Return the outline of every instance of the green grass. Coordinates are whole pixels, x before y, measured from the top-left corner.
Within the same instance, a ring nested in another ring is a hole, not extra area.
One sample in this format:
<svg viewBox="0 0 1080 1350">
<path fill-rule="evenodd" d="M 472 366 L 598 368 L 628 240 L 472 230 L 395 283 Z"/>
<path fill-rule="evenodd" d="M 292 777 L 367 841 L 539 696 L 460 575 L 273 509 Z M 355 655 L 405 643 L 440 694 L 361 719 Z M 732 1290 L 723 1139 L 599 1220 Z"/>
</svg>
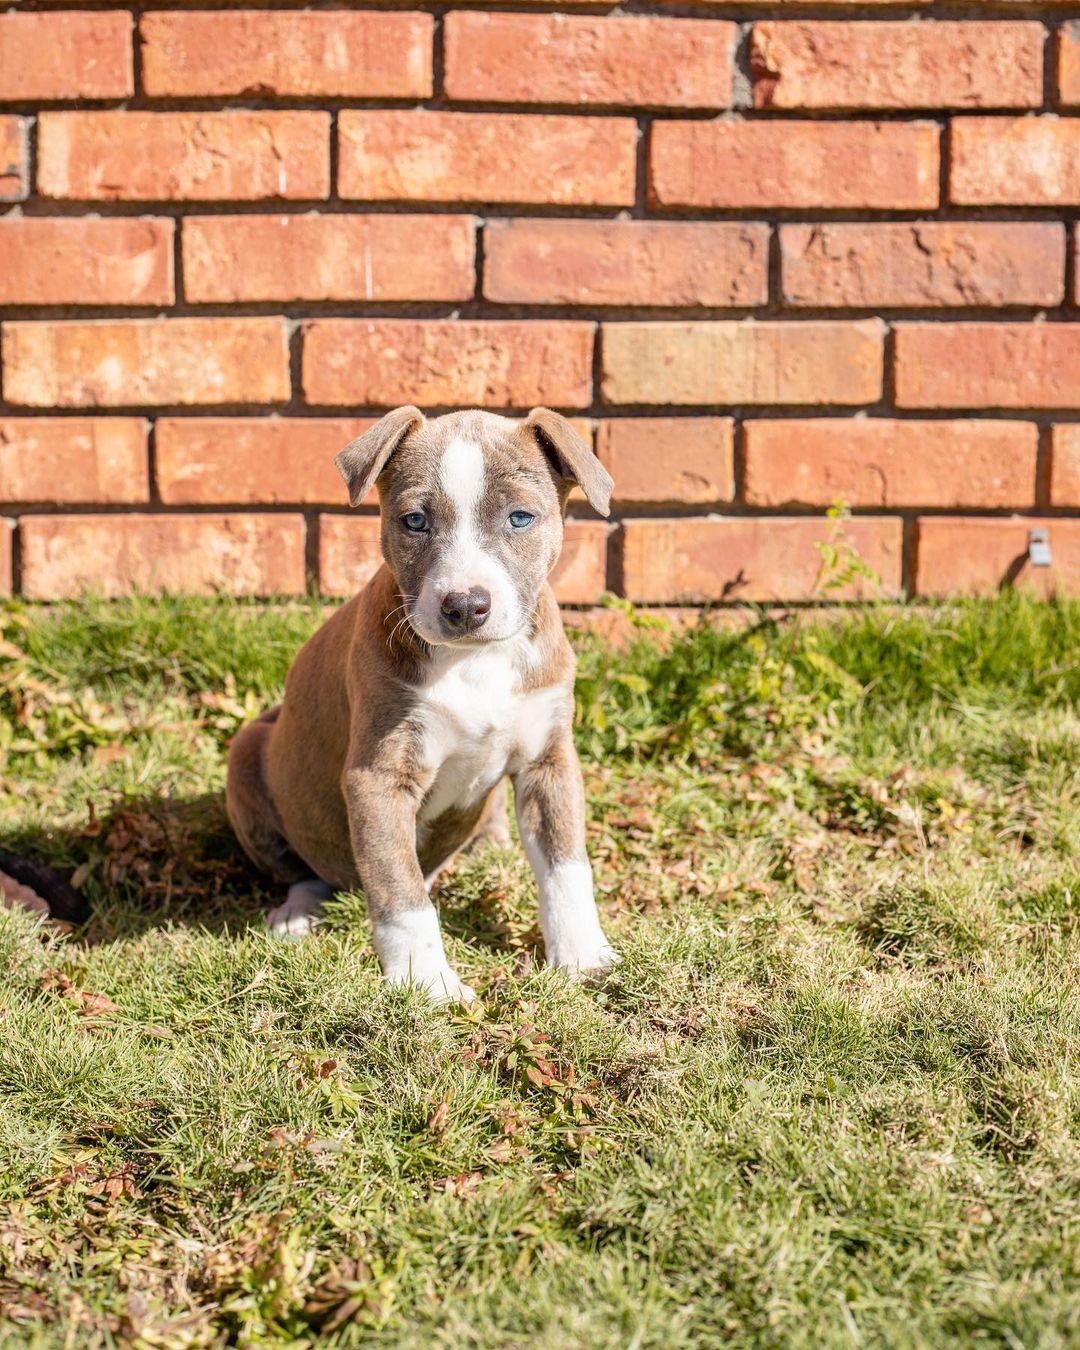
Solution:
<svg viewBox="0 0 1080 1350">
<path fill-rule="evenodd" d="M 316 603 L 276 607 L 179 600 L 4 609 L 0 657 L 0 801 L 4 844 L 74 869 L 95 907 L 85 932 L 55 932 L 18 913 L 0 914 L 0 1344 L 43 1346 L 365 1345 L 434 1346 L 1065 1346 L 1080 1343 L 1080 868 L 1080 606 L 1008 599 L 929 611 L 873 610 L 797 627 L 754 621 L 742 632 L 702 629 L 616 654 L 580 638 L 579 726 L 601 903 L 624 961 L 603 989 L 570 986 L 540 964 L 532 883 L 518 852 L 473 854 L 445 875 L 438 897 L 455 965 L 483 997 L 469 1012 L 441 1009 L 379 983 L 359 896 L 340 898 L 325 932 L 299 945 L 271 941 L 261 924 L 268 893 L 230 838 L 220 803 L 225 746 L 241 721 L 276 697 L 294 649 L 321 619 Z"/>
</svg>

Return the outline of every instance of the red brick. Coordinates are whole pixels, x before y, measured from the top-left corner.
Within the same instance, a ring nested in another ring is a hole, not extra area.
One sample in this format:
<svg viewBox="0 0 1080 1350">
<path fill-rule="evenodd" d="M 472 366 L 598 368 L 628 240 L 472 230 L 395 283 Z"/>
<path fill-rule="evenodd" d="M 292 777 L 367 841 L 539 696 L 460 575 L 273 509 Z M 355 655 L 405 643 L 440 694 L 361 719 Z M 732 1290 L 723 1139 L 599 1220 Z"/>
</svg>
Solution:
<svg viewBox="0 0 1080 1350">
<path fill-rule="evenodd" d="M 0 418 L 0 500 L 7 502 L 49 502 L 69 504 L 134 503 L 148 501 L 147 423 L 139 418 Z"/>
<path fill-rule="evenodd" d="M 412 300 L 466 300 L 475 292 L 475 220 L 470 216 L 332 215 L 258 215 L 186 217 L 182 233 L 185 298 L 192 302 L 360 300 L 371 303 Z"/>
<path fill-rule="evenodd" d="M 790 505 L 828 506 L 838 502 L 855 507 L 909 507 L 978 508 L 1034 506 L 1038 427 L 1032 423 L 996 420 L 902 421 L 880 418 L 825 418 L 749 421 L 744 424 L 744 491 L 748 504 L 771 508 Z"/>
<path fill-rule="evenodd" d="M 1054 306 L 1064 299 L 1065 255 L 1064 226 L 1058 223 L 968 222 L 912 222 L 908 223 L 813 224 L 780 227 L 783 299 L 790 305 L 815 307 Z"/>
<path fill-rule="evenodd" d="M 8 216 L 0 219 L 0 305 L 171 305 L 174 300 L 173 267 L 173 224 L 172 220 L 125 218 L 49 218 Z"/>
<path fill-rule="evenodd" d="M 601 206 L 630 206 L 634 202 L 637 126 L 631 118 L 409 111 L 345 111 L 339 114 L 339 193 L 345 199 Z"/>
<path fill-rule="evenodd" d="M 17 116 L 0 116 L 0 201 L 22 201 L 28 194 L 27 120 Z"/>
<path fill-rule="evenodd" d="M 1053 427 L 1051 435 L 1050 479 L 1050 503 L 1056 507 L 1080 507 L 1080 424 L 1064 424 Z"/>
<path fill-rule="evenodd" d="M 517 219 L 488 221 L 485 232 L 485 293 L 488 298 L 506 303 L 739 307 L 766 304 L 768 297 L 769 226 L 763 224 L 729 223 Z"/>
<path fill-rule="evenodd" d="M 309 504 L 347 506 L 348 493 L 333 460 L 338 451 L 373 424 L 373 418 L 229 418 L 158 418 L 155 436 L 157 486 L 162 502 L 171 505 L 266 505 Z"/>
<path fill-rule="evenodd" d="M 937 517 L 918 520 L 916 590 L 920 596 L 991 594 L 1007 586 L 1046 596 L 1059 591 L 1080 591 L 1080 520 L 1020 518 L 941 518 Z M 1028 559 L 1029 533 L 1032 528 L 1048 529 L 1052 566 L 1035 568 Z"/>
<path fill-rule="evenodd" d="M 53 600 L 88 592 L 113 598 L 137 590 L 255 595 L 296 594 L 305 591 L 304 520 L 300 514 L 245 515 L 235 513 L 194 515 L 75 515 L 23 516 L 20 521 L 23 594 L 32 599 Z"/>
<path fill-rule="evenodd" d="M 1039 23 L 965 20 L 956 22 L 765 22 L 754 25 L 750 53 L 755 108 L 800 109 L 1034 108 L 1042 104 L 1044 27 Z"/>
<path fill-rule="evenodd" d="M 612 419 L 601 422 L 597 434 L 597 454 L 615 480 L 614 499 L 620 503 L 655 503 L 672 502 L 702 504 L 730 501 L 734 494 L 733 441 L 733 420 L 722 417 L 694 418 L 638 418 Z"/>
<path fill-rule="evenodd" d="M 169 319 L 44 322 L 8 322 L 3 325 L 4 398 L 12 404 L 33 407 L 104 407 L 284 402 L 289 396 L 288 352 L 284 322 L 277 318 Z"/>
<path fill-rule="evenodd" d="M 897 595 L 901 587 L 902 522 L 898 519 L 860 518 L 837 523 L 820 518 L 714 517 L 706 519 L 630 520 L 623 523 L 623 567 L 625 596 L 638 603 L 696 603 L 716 601 L 749 601 L 835 599 Z M 817 544 L 842 540 L 874 571 L 882 586 L 860 578 L 842 589 L 824 590 L 822 574 L 823 559 Z"/>
<path fill-rule="evenodd" d="M 38 192 L 46 198 L 91 201 L 325 199 L 329 194 L 329 113 L 313 111 L 230 111 L 216 112 L 50 112 L 38 118 Z"/>
<path fill-rule="evenodd" d="M 951 122 L 950 201 L 970 205 L 999 204 L 1065 206 L 1080 205 L 1080 118 L 1036 117 L 1032 118 L 959 117 Z"/>
<path fill-rule="evenodd" d="M 394 406 L 408 400 L 422 407 L 457 406 L 524 408 L 539 404 L 570 408 L 586 407 L 591 401 L 591 370 L 594 324 L 583 322 L 532 322 L 376 320 L 325 319 L 305 323 L 303 347 L 303 385 L 305 400 L 312 405 L 368 407 Z"/>
<path fill-rule="evenodd" d="M 650 107 L 725 108 L 730 103 L 736 26 L 732 23 L 679 18 L 605 17 L 464 12 L 449 12 L 444 22 L 446 95 L 452 100 L 512 103 Z"/>
<path fill-rule="evenodd" d="M 322 515 L 319 519 L 319 590 L 324 595 L 349 596 L 361 590 L 383 563 L 380 539 L 380 520 L 378 516 Z"/>
<path fill-rule="evenodd" d="M 557 598 L 561 604 L 591 604 L 599 600 L 606 587 L 608 525 L 601 521 L 571 520 L 566 521 L 561 555 L 551 575 L 552 584 Z"/>
<path fill-rule="evenodd" d="M 8 13 L 0 16 L 0 100 L 33 102 L 129 98 L 134 92 L 131 17 L 127 11 L 114 12 Z"/>
<path fill-rule="evenodd" d="M 1080 324 L 1040 323 L 911 323 L 896 326 L 896 403 L 902 407 L 951 408 L 1080 408 Z"/>
<path fill-rule="evenodd" d="M 1062 25 L 1057 35 L 1057 97 L 1060 105 L 1072 107 L 1080 107 L 1080 20 L 1072 20 Z"/>
<path fill-rule="evenodd" d="M 659 121 L 652 126 L 649 150 L 649 190 L 652 203 L 658 207 L 760 208 L 929 209 L 939 205 L 939 130 L 929 122 L 749 121 Z"/>
<path fill-rule="evenodd" d="M 840 11 L 850 8 L 873 9 L 889 7 L 911 9 L 932 4 L 935 0 L 741 0 L 739 8 L 763 8 L 800 11 L 803 6 L 833 9 Z M 694 0 L 694 2 L 707 8 L 712 5 L 721 5 L 730 9 L 730 0 Z M 1028 4 L 1031 0 L 1013 0 L 1013 2 Z M 671 3 L 682 3 L 684 0 L 670 0 Z M 1006 5 L 1011 0 L 999 0 Z M 973 0 L 974 4 L 983 0 Z M 1072 0 L 1063 0 L 1065 4 Z"/>
<path fill-rule="evenodd" d="M 380 541 L 379 516 L 321 515 L 319 525 L 319 575 L 321 592 L 328 595 L 351 595 L 363 588 L 383 563 Z M 564 604 L 585 604 L 595 602 L 605 590 L 607 526 L 601 522 L 569 520 L 566 525 L 562 555 L 551 577 L 558 599 Z"/>
<path fill-rule="evenodd" d="M 639 404 L 761 404 L 850 405 L 876 402 L 882 393 L 884 325 L 877 319 L 849 323 L 805 322 L 604 323 L 602 336 L 603 398 L 608 403 Z"/>
<path fill-rule="evenodd" d="M 248 95 L 302 98 L 426 98 L 433 92 L 432 69 L 433 18 L 422 13 L 246 11 L 166 12 L 144 14 L 140 22 L 143 92 L 153 97 L 214 97 Z"/>
<path fill-rule="evenodd" d="M 13 569 L 12 546 L 15 524 L 14 520 L 0 517 L 0 595 L 11 595 L 13 588 Z"/>
</svg>

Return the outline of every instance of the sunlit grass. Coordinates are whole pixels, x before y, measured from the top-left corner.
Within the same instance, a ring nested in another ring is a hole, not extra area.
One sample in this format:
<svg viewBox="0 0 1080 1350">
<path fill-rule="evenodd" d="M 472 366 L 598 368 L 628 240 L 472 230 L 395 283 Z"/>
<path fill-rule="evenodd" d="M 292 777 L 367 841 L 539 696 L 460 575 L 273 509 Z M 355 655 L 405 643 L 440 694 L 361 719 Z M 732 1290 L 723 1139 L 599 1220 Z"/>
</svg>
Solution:
<svg viewBox="0 0 1080 1350">
<path fill-rule="evenodd" d="M 927 611 L 881 610 L 799 627 L 752 618 L 744 630 L 660 634 L 618 654 L 580 637 L 579 728 L 601 905 L 624 960 L 603 989 L 570 986 L 541 965 L 532 881 L 518 851 L 473 853 L 448 871 L 437 894 L 455 965 L 483 999 L 465 1014 L 380 985 L 360 896 L 339 898 L 325 932 L 303 944 L 273 942 L 261 925 L 269 892 L 233 843 L 220 804 L 225 745 L 243 719 L 276 698 L 294 650 L 321 620 L 320 606 L 170 600 L 6 608 L 0 662 L 3 843 L 74 870 L 95 908 L 85 932 L 57 933 L 18 913 L 0 918 L 0 1344 L 155 1346 L 349 1344 L 474 1346 L 1073 1345 L 1080 1339 L 1080 979 L 1080 607 L 1010 599 Z"/>
</svg>

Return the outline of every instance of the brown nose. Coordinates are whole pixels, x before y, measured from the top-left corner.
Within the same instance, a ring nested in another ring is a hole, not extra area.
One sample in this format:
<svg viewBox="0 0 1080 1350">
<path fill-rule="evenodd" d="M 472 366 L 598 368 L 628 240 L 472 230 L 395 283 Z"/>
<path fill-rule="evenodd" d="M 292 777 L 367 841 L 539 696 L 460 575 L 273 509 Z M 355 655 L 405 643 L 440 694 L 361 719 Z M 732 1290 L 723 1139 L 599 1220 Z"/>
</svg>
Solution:
<svg viewBox="0 0 1080 1350">
<path fill-rule="evenodd" d="M 448 627 L 462 634 L 474 632 L 482 626 L 489 616 L 491 604 L 490 592 L 484 587 L 473 587 L 467 594 L 463 592 L 453 592 L 446 595 L 441 603 L 441 612 Z"/>
</svg>

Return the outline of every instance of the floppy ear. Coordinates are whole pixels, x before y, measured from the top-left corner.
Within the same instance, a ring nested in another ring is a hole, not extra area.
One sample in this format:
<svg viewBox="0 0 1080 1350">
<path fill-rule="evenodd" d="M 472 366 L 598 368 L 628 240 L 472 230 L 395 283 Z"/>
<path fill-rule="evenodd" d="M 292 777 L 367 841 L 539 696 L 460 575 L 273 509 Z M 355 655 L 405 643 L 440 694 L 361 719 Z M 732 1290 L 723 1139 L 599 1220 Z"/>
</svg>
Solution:
<svg viewBox="0 0 1080 1350">
<path fill-rule="evenodd" d="M 569 420 L 560 414 L 545 408 L 535 408 L 525 420 L 522 426 L 533 433 L 558 474 L 563 478 L 578 483 L 592 507 L 604 516 L 609 516 L 613 480 L 594 453 L 575 430 Z"/>
<path fill-rule="evenodd" d="M 385 468 L 391 457 L 409 431 L 424 423 L 424 416 L 415 406 L 407 405 L 387 413 L 371 428 L 344 448 L 335 458 L 335 463 L 348 487 L 351 506 L 358 507 Z"/>
</svg>

